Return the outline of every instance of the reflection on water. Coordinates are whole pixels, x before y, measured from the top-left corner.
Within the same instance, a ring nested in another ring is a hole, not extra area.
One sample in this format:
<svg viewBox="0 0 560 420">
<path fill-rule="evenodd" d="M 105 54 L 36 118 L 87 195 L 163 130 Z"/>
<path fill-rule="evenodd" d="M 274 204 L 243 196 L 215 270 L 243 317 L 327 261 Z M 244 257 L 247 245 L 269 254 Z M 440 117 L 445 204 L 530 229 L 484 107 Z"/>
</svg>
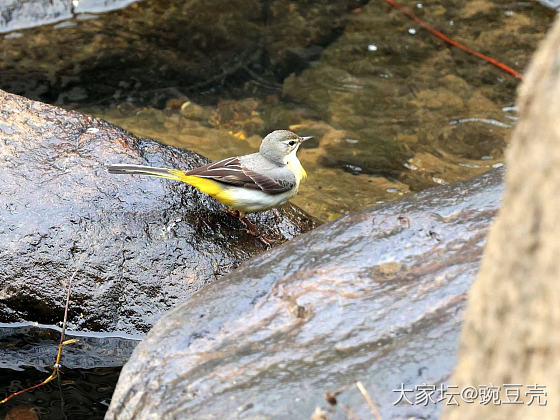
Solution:
<svg viewBox="0 0 560 420">
<path fill-rule="evenodd" d="M 77 342 L 64 347 L 60 376 L 47 384 L 32 391 L 21 394 L 0 406 L 0 418 L 5 419 L 92 419 L 103 418 L 120 373 L 121 367 L 130 356 L 140 339 L 111 336 L 105 333 L 77 334 L 69 332 L 66 338 L 78 338 Z M 27 324 L 1 324 L 0 330 L 0 400 L 13 393 L 37 384 L 46 379 L 49 375 L 56 357 L 61 329 L 50 326 L 38 326 Z"/>
</svg>

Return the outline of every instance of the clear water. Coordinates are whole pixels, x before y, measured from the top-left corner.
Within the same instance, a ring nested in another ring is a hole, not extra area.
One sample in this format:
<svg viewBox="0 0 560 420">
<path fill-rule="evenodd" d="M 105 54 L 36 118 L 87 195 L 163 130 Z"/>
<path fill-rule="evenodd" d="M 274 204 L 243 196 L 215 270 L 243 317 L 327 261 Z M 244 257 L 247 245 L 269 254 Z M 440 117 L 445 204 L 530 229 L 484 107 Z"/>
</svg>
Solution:
<svg viewBox="0 0 560 420">
<path fill-rule="evenodd" d="M 15 397 L 5 404 L 0 405 L 0 418 L 13 419 L 101 419 L 107 409 L 122 366 L 129 357 L 138 342 L 138 337 L 113 336 L 101 333 L 74 333 L 69 332 L 66 339 L 75 338 L 78 342 L 64 346 L 60 376 L 43 386 Z M 0 400 L 13 393 L 40 383 L 50 375 L 56 357 L 60 335 L 60 329 L 56 327 L 24 323 L 11 325 L 5 324 L 0 325 Z"/>
<path fill-rule="evenodd" d="M 293 202 L 325 221 L 379 202 L 394 199 L 408 192 L 472 177 L 500 163 L 516 119 L 515 96 L 518 80 L 486 63 L 446 45 L 382 2 L 372 2 L 347 14 L 344 32 L 301 71 L 282 80 L 255 74 L 216 92 L 214 87 L 194 93 L 165 90 L 155 92 L 152 102 L 136 102 L 134 95 L 98 105 L 76 106 L 81 110 L 99 116 L 142 136 L 152 137 L 166 143 L 194 150 L 213 159 L 252 152 L 257 149 L 262 135 L 276 128 L 290 128 L 303 135 L 314 135 L 317 139 L 298 154 L 310 176 Z M 484 2 L 455 2 L 411 4 L 415 12 L 449 35 L 522 71 L 551 21 L 551 11 L 534 3 Z"/>
<path fill-rule="evenodd" d="M 37 389 L 20 395 L 0 406 L 0 418 L 33 420 L 34 419 L 50 420 L 69 419 L 102 419 L 107 409 L 121 369 L 120 367 L 86 369 L 71 369 L 63 368 L 60 376 L 47 384 Z M 48 377 L 49 373 L 29 367 L 19 371 L 0 369 L 0 395 L 5 395 L 36 384 Z"/>
<path fill-rule="evenodd" d="M 183 31 L 190 20 L 180 3 L 157 0 L 134 3 L 129 7 L 106 14 L 76 13 L 71 18 L 55 24 L 6 34 L 2 41 L 4 65 L 0 65 L 0 88 L 102 117 L 135 133 L 199 152 L 213 159 L 256 151 L 263 135 L 281 127 L 317 137 L 300 152 L 300 159 L 310 175 L 294 202 L 318 218 L 326 220 L 427 187 L 469 178 L 501 163 L 516 118 L 515 93 L 520 81 L 487 63 L 446 45 L 382 1 L 362 4 L 338 17 L 340 27 L 319 43 L 293 52 L 294 57 L 277 66 L 269 53 L 242 54 L 231 61 L 206 83 L 191 75 L 210 63 L 180 60 L 188 54 L 189 44 L 182 46 Z M 523 72 L 532 54 L 555 16 L 555 11 L 535 2 L 452 2 L 409 2 L 405 5 L 444 33 Z M 223 19 L 235 19 L 238 5 L 225 6 L 220 11 L 221 21 L 215 22 L 212 16 L 199 14 L 200 26 L 216 24 L 216 31 L 228 30 L 235 38 L 242 29 Z M 203 35 L 199 43 L 225 54 L 229 46 Z M 285 12 L 301 19 L 296 6 Z"/>
</svg>

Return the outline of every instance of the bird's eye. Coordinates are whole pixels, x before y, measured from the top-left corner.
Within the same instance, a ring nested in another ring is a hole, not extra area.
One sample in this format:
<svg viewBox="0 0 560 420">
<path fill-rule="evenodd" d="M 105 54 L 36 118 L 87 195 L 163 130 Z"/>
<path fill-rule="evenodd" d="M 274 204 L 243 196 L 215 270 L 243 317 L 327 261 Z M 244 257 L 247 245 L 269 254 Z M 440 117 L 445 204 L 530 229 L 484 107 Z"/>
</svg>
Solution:
<svg viewBox="0 0 560 420">
<path fill-rule="evenodd" d="M 291 147 L 292 146 L 296 144 L 297 143 L 293 140 L 288 143 Z"/>
</svg>

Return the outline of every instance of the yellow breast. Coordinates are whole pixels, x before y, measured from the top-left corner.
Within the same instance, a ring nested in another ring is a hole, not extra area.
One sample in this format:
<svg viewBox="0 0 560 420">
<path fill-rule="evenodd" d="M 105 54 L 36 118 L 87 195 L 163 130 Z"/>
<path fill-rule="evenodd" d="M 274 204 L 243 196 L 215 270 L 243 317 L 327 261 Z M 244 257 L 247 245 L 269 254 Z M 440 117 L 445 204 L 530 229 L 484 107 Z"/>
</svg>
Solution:
<svg viewBox="0 0 560 420">
<path fill-rule="evenodd" d="M 294 157 L 290 159 L 287 163 L 287 168 L 290 169 L 295 176 L 298 184 L 299 186 L 300 181 L 306 178 L 307 178 L 307 174 L 305 170 L 302 166 L 299 160 L 295 155 Z"/>
</svg>

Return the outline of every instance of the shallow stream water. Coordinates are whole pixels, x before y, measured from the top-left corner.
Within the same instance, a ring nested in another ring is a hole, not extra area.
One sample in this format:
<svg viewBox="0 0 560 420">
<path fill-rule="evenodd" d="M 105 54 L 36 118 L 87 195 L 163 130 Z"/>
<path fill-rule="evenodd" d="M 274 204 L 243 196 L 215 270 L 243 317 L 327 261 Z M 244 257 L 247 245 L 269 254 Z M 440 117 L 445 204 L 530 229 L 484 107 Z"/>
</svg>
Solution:
<svg viewBox="0 0 560 420">
<path fill-rule="evenodd" d="M 132 2 L 75 1 L 47 0 L 38 2 L 11 0 L 0 19 L 0 89 L 95 115 L 143 136 L 195 151 L 214 159 L 256 151 L 263 135 L 274 129 L 284 128 L 315 137 L 298 155 L 310 176 L 293 202 L 324 221 L 431 186 L 465 179 L 502 164 L 504 152 L 516 120 L 515 95 L 519 80 L 491 65 L 444 44 L 383 1 L 354 1 L 342 11 L 328 2 L 285 2 L 285 9 L 255 10 L 248 21 L 234 21 L 246 12 L 242 2 L 210 3 L 214 8 L 199 8 L 189 16 L 177 0 L 143 0 L 107 13 L 103 12 Z M 555 16 L 555 10 L 537 2 L 450 1 L 429 2 L 407 1 L 402 3 L 422 18 L 451 37 L 522 72 Z M 41 418 L 101 418 L 121 367 L 67 369 L 60 382 L 13 400 L 0 411 L 3 415 L 19 406 L 30 407 Z M 17 371 L 9 368 L 0 371 L 2 396 L 49 376 L 46 365 Z M 259 39 L 255 22 L 266 11 L 270 34 Z M 71 411 L 79 404 L 89 407 L 87 413 Z M 0 343 L 5 350 L 14 346 L 10 338 Z M 243 48 L 235 51 L 235 40 L 242 40 Z M 196 44 L 197 54 L 183 58 Z M 303 31 L 304 42 L 293 41 Z M 215 33 L 200 35 L 209 26 Z"/>
<path fill-rule="evenodd" d="M 181 33 L 185 10 L 176 2 L 157 0 L 135 3 L 124 9 L 104 14 L 87 13 L 79 8 L 70 19 L 37 28 L 6 33 L 3 40 L 2 88 L 98 116 L 138 134 L 195 151 L 214 159 L 256 151 L 263 135 L 274 129 L 285 128 L 316 137 L 298 155 L 310 176 L 293 202 L 323 221 L 427 187 L 469 178 L 501 163 L 516 118 L 515 95 L 519 80 L 487 63 L 443 43 L 383 1 L 359 2 L 337 18 L 336 28 L 327 28 L 320 37 L 305 36 L 304 48 L 288 47 L 281 60 L 273 58 L 274 51 L 284 51 L 281 40 L 262 38 L 253 55 L 246 39 L 242 39 L 243 53 L 225 61 L 210 81 L 201 81 L 200 71 L 213 71 L 201 56 L 180 63 L 181 40 L 197 34 Z M 556 12 L 536 2 L 406 2 L 407 7 L 449 36 L 522 72 Z M 236 40 L 236 5 L 221 10 L 225 23 L 199 11 L 200 26 L 213 23 Z M 294 3 L 284 11 L 288 24 L 309 16 L 310 25 L 323 23 L 315 16 L 333 11 Z M 217 34 L 215 38 L 201 36 L 202 48 L 227 49 Z M 48 46 L 68 44 L 68 51 Z M 18 73 L 19 69 L 32 69 L 28 75 Z"/>
<path fill-rule="evenodd" d="M 326 220 L 414 191 L 471 177 L 501 164 L 505 147 L 516 119 L 515 94 L 519 81 L 489 64 L 448 46 L 383 2 L 372 2 L 347 13 L 343 33 L 321 51 L 302 71 L 290 74 L 283 80 L 255 74 L 216 93 L 215 87 L 188 95 L 181 94 L 181 88 L 155 92 L 152 103 L 136 104 L 133 96 L 113 100 L 111 104 L 78 106 L 80 110 L 99 116 L 142 136 L 152 137 L 166 143 L 194 150 L 215 160 L 232 155 L 254 152 L 258 147 L 261 136 L 274 129 L 289 128 L 303 135 L 313 135 L 317 139 L 298 154 L 310 176 L 294 202 L 316 217 Z M 532 53 L 551 21 L 551 11 L 535 3 L 453 1 L 444 3 L 409 3 L 414 12 L 452 37 L 521 71 L 525 68 Z"/>
</svg>

